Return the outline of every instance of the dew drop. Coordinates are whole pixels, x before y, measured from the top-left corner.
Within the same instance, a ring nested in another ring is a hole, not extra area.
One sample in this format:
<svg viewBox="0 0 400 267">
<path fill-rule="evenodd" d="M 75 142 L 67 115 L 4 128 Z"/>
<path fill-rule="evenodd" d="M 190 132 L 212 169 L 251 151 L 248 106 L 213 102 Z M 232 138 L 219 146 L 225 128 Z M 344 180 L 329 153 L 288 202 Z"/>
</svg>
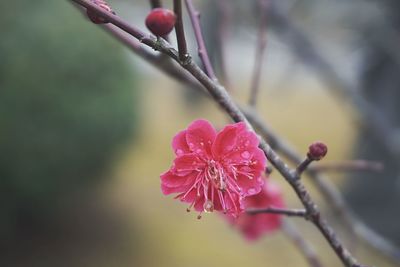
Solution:
<svg viewBox="0 0 400 267">
<path fill-rule="evenodd" d="M 197 149 L 196 152 L 197 153 L 201 153 L 203 151 L 201 149 Z"/>
<path fill-rule="evenodd" d="M 204 212 L 208 213 L 213 212 L 214 208 L 214 207 L 213 203 L 209 200 L 207 200 L 204 204 Z"/>
<path fill-rule="evenodd" d="M 250 141 L 248 140 L 247 140 L 244 145 L 246 146 L 246 147 L 250 145 Z"/>
<path fill-rule="evenodd" d="M 245 151 L 241 153 L 241 157 L 244 159 L 248 159 L 252 156 L 251 155 L 248 151 Z"/>
<path fill-rule="evenodd" d="M 248 189 L 247 193 L 250 195 L 254 195 L 256 193 L 256 189 L 252 188 Z"/>
<path fill-rule="evenodd" d="M 200 142 L 200 145 L 203 146 L 204 146 L 204 142 Z"/>
<path fill-rule="evenodd" d="M 177 155 L 179 156 L 183 154 L 185 152 L 183 150 L 179 149 L 177 149 L 176 152 Z"/>
<path fill-rule="evenodd" d="M 189 148 L 192 149 L 194 148 L 194 144 L 193 143 L 189 143 Z"/>
</svg>

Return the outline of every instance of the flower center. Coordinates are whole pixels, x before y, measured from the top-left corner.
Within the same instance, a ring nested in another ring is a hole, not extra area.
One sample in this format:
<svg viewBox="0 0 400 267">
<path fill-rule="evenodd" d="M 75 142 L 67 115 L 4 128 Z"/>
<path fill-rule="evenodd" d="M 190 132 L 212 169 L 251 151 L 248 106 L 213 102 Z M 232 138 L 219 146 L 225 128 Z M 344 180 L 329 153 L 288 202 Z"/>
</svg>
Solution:
<svg viewBox="0 0 400 267">
<path fill-rule="evenodd" d="M 225 191 L 227 185 L 225 181 L 225 175 L 224 170 L 218 163 L 211 159 L 208 163 L 207 173 L 207 177 L 214 187 L 219 190 L 224 191 Z"/>
</svg>

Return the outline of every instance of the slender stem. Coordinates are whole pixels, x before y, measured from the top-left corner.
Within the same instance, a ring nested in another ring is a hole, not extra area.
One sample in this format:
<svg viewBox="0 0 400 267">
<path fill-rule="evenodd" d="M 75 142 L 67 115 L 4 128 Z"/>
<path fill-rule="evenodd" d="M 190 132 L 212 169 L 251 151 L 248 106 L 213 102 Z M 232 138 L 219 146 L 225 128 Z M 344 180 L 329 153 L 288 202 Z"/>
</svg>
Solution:
<svg viewBox="0 0 400 267">
<path fill-rule="evenodd" d="M 257 103 L 257 100 L 260 87 L 260 81 L 263 63 L 264 56 L 267 44 L 267 24 L 269 0 L 259 0 L 258 3 L 260 8 L 260 12 L 261 12 L 259 25 L 257 45 L 255 55 L 255 60 L 253 74 L 251 85 L 249 103 L 250 106 L 255 107 Z"/>
<path fill-rule="evenodd" d="M 214 99 L 230 116 L 235 122 L 243 121 L 250 130 L 255 131 L 245 116 L 224 88 L 214 80 L 212 80 L 188 57 L 183 61 L 178 59 L 178 53 L 166 42 L 162 39 L 157 39 L 146 37 L 142 32 L 128 24 L 119 18 L 86 0 L 70 0 L 89 8 L 96 13 L 107 19 L 112 23 L 130 33 L 144 43 L 154 49 L 162 52 L 174 59 L 178 61 L 180 65 L 194 76 L 207 90 Z M 322 217 L 316 205 L 308 192 L 300 180 L 296 172 L 292 170 L 283 162 L 275 151 L 266 143 L 264 139 L 260 137 L 260 147 L 264 152 L 270 161 L 292 187 L 304 206 L 310 219 L 321 232 L 344 265 L 348 267 L 360 267 L 357 261 L 343 245 L 333 230 Z"/>
<path fill-rule="evenodd" d="M 300 176 L 308 167 L 314 160 L 308 157 L 307 157 L 297 166 L 296 171 Z"/>
<path fill-rule="evenodd" d="M 193 4 L 192 0 L 185 0 L 186 5 L 191 21 L 194 31 L 198 47 L 198 54 L 203 64 L 205 71 L 206 74 L 213 80 L 217 80 L 215 73 L 209 58 L 209 55 L 206 48 L 202 31 L 200 23 L 200 14 L 195 8 Z"/>
<path fill-rule="evenodd" d="M 287 220 L 284 219 L 282 223 L 282 230 L 288 238 L 289 238 L 302 254 L 305 258 L 311 267 L 322 267 L 322 265 L 319 259 L 317 254 L 312 246 L 303 238 L 301 234 L 293 224 Z"/>
<path fill-rule="evenodd" d="M 176 35 L 177 39 L 178 46 L 179 56 L 180 61 L 183 62 L 186 60 L 188 55 L 187 48 L 186 40 L 184 31 L 183 20 L 182 8 L 182 4 L 181 0 L 174 0 L 174 11 L 177 18 L 175 26 Z"/>
<path fill-rule="evenodd" d="M 101 27 L 115 38 L 127 46 L 135 53 L 142 58 L 148 61 L 152 61 L 159 60 L 159 57 L 152 53 L 150 53 L 141 45 L 139 41 L 132 39 L 130 35 L 123 31 L 122 31 L 111 24 L 105 24 L 101 26 Z"/>
<path fill-rule="evenodd" d="M 258 208 L 247 209 L 246 212 L 251 215 L 262 214 L 266 213 L 271 214 L 276 214 L 289 216 L 294 217 L 301 217 L 306 218 L 307 214 L 306 210 L 302 209 L 287 209 L 279 208 L 270 207 L 266 208 L 262 208 L 258 209 Z"/>
</svg>

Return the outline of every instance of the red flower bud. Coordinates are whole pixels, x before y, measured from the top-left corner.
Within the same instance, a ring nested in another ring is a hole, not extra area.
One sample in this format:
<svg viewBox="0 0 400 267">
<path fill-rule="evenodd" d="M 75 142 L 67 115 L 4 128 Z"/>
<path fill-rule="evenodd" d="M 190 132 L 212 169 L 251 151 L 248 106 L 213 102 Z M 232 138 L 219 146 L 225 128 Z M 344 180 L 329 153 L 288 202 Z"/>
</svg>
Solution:
<svg viewBox="0 0 400 267">
<path fill-rule="evenodd" d="M 317 161 L 322 159 L 327 153 L 328 150 L 327 145 L 321 142 L 315 142 L 309 146 L 309 151 L 307 155 L 310 159 Z"/>
<path fill-rule="evenodd" d="M 104 18 L 98 15 L 98 14 L 91 10 L 87 9 L 86 13 L 87 13 L 88 18 L 94 23 L 97 24 L 101 24 L 108 23 L 108 21 Z M 115 14 L 115 13 L 107 3 L 103 0 L 91 0 L 92 3 L 102 8 L 108 12 Z"/>
<path fill-rule="evenodd" d="M 164 36 L 171 32 L 174 27 L 176 21 L 176 17 L 173 11 L 163 8 L 155 8 L 150 12 L 146 18 L 145 23 L 147 27 L 154 35 L 159 36 Z"/>
</svg>

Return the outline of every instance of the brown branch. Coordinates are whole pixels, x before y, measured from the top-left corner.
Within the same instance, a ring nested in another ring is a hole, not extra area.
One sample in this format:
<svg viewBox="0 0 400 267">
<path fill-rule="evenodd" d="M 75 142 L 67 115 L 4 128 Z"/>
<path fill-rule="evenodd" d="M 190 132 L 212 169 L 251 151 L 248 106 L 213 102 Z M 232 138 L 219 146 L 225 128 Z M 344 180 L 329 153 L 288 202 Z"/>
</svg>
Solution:
<svg viewBox="0 0 400 267">
<path fill-rule="evenodd" d="M 260 87 L 260 81 L 263 63 L 264 56 L 267 44 L 267 24 L 269 0 L 258 0 L 259 7 L 261 12 L 259 26 L 257 44 L 255 55 L 255 60 L 251 85 L 250 91 L 249 106 L 255 107 L 257 103 L 257 100 Z"/>
<path fill-rule="evenodd" d="M 158 56 L 153 53 L 148 52 L 140 43 L 140 42 L 136 40 L 132 40 L 131 36 L 125 32 L 117 28 L 111 24 L 103 24 L 105 25 L 101 25 L 101 27 L 115 38 L 130 48 L 132 51 L 145 60 L 150 62 L 155 61 L 160 61 Z"/>
<path fill-rule="evenodd" d="M 139 30 L 131 26 L 121 19 L 86 0 L 70 0 L 87 8 L 106 19 L 115 25 L 128 32 L 145 44 L 169 56 L 175 60 L 185 69 L 193 75 L 207 90 L 214 99 L 230 116 L 235 122 L 243 121 L 249 129 L 254 131 L 253 127 L 223 87 L 215 81 L 210 79 L 188 56 L 184 61 L 178 59 L 178 52 L 172 48 L 169 44 L 162 39 L 155 39 L 151 37 L 147 37 Z M 260 147 L 264 152 L 269 160 L 282 175 L 291 186 L 304 206 L 310 219 L 321 232 L 331 247 L 335 252 L 345 266 L 352 267 L 360 267 L 357 261 L 343 245 L 332 229 L 322 217 L 316 205 L 313 201 L 309 193 L 301 182 L 297 173 L 289 168 L 280 158 L 278 154 L 267 144 L 263 138 L 260 138 Z"/>
<path fill-rule="evenodd" d="M 198 47 L 198 54 L 203 64 L 205 72 L 212 80 L 217 80 L 216 76 L 209 58 L 209 55 L 206 48 L 202 31 L 200 24 L 200 14 L 195 8 L 192 1 L 190 0 L 185 0 L 186 5 L 193 28 Z"/>
<path fill-rule="evenodd" d="M 154 67 L 165 73 L 171 77 L 179 81 L 187 83 L 190 87 L 195 88 L 198 90 L 202 90 L 202 87 L 197 81 L 187 74 L 180 71 L 176 68 L 179 66 L 175 61 L 171 61 L 169 57 L 167 57 L 163 54 L 159 55 L 160 54 L 155 54 L 150 51 L 142 46 L 139 41 L 133 39 L 130 35 L 111 24 L 106 24 L 101 27 L 107 32 L 126 46 L 133 52 L 141 58 L 152 65 Z"/>
<path fill-rule="evenodd" d="M 178 46 L 179 55 L 179 59 L 182 63 L 186 61 L 188 56 L 186 40 L 184 31 L 183 20 L 182 8 L 182 4 L 181 0 L 174 0 L 174 11 L 177 18 L 176 21 L 175 28 Z"/>
<path fill-rule="evenodd" d="M 307 213 L 306 210 L 302 209 L 287 209 L 279 208 L 269 207 L 267 208 L 255 208 L 247 209 L 246 212 L 251 215 L 261 214 L 266 213 L 271 214 L 275 214 L 288 216 L 295 217 L 301 217 L 305 218 L 307 217 Z"/>
<path fill-rule="evenodd" d="M 305 258 L 311 267 L 322 267 L 322 265 L 319 259 L 317 254 L 314 249 L 302 236 L 297 229 L 292 223 L 287 220 L 284 219 L 282 223 L 282 230 L 283 232 L 293 243 L 302 254 Z"/>
<path fill-rule="evenodd" d="M 296 171 L 300 176 L 309 166 L 313 161 L 311 158 L 308 157 L 306 158 L 297 166 Z"/>
</svg>

